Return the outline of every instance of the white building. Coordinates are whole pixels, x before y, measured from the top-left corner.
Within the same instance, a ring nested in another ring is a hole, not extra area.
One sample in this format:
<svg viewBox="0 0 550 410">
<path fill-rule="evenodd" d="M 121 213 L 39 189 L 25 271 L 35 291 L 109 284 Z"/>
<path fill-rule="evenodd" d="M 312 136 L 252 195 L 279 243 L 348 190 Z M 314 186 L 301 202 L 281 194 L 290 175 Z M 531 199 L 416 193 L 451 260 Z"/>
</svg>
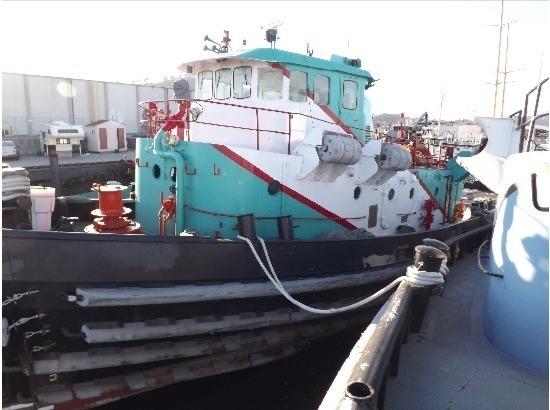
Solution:
<svg viewBox="0 0 550 410">
<path fill-rule="evenodd" d="M 99 120 L 85 125 L 85 129 L 87 142 L 87 150 L 90 152 L 104 152 L 125 151 L 127 150 L 126 131 L 124 124 L 113 120 Z"/>
</svg>

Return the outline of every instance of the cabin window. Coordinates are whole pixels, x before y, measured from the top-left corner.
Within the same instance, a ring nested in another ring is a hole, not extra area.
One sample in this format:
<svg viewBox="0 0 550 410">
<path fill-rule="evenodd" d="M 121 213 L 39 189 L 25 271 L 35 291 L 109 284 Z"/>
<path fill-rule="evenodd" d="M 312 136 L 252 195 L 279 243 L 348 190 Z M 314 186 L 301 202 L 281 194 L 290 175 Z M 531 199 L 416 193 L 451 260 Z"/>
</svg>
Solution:
<svg viewBox="0 0 550 410">
<path fill-rule="evenodd" d="M 274 100 L 281 99 L 282 95 L 283 75 L 281 70 L 271 69 L 259 69 L 258 72 L 259 81 L 258 82 L 258 98 L 266 100 Z"/>
<path fill-rule="evenodd" d="M 318 104 L 328 105 L 329 101 L 329 97 L 330 81 L 329 77 L 321 75 L 319 75 L 314 78 L 314 102 Z"/>
<path fill-rule="evenodd" d="M 215 99 L 227 99 L 231 97 L 231 68 L 223 68 L 225 69 L 216 70 L 215 75 L 215 85 L 216 83 L 215 92 Z"/>
<path fill-rule="evenodd" d="M 307 94 L 307 75 L 305 72 L 297 71 L 290 71 L 289 82 L 289 100 L 296 102 L 305 102 Z"/>
<path fill-rule="evenodd" d="M 237 67 L 233 70 L 233 96 L 238 99 L 249 98 L 251 95 L 251 84 L 252 68 L 249 66 L 243 66 Z"/>
<path fill-rule="evenodd" d="M 198 74 L 198 82 L 199 86 L 198 99 L 211 99 L 213 95 L 213 75 L 212 71 L 203 71 Z"/>
<path fill-rule="evenodd" d="M 343 108 L 348 109 L 355 109 L 357 105 L 357 98 L 358 84 L 354 81 L 348 80 L 344 80 L 343 83 L 342 100 L 342 104 Z"/>
</svg>

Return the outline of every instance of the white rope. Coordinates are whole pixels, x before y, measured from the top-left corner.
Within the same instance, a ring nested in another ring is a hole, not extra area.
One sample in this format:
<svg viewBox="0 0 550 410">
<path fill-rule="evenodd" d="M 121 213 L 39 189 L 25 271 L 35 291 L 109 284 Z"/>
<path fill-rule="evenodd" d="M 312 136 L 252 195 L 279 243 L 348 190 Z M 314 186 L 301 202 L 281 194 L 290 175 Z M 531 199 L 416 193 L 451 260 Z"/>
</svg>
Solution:
<svg viewBox="0 0 550 410">
<path fill-rule="evenodd" d="M 321 309 L 316 308 L 306 305 L 295 299 L 287 292 L 278 278 L 272 264 L 264 241 L 261 237 L 257 237 L 261 245 L 270 270 L 268 270 L 263 262 L 260 258 L 250 239 L 239 235 L 237 238 L 246 242 L 251 250 L 259 265 L 276 289 L 289 301 L 293 304 L 309 312 L 319 314 L 331 314 L 340 313 L 353 310 L 361 307 L 375 300 L 397 286 L 403 281 L 406 280 L 413 284 L 424 285 L 434 285 L 444 283 L 444 278 L 441 272 L 423 272 L 412 266 L 408 267 L 406 275 L 397 278 L 389 284 L 373 294 L 353 304 L 337 308 Z"/>
</svg>

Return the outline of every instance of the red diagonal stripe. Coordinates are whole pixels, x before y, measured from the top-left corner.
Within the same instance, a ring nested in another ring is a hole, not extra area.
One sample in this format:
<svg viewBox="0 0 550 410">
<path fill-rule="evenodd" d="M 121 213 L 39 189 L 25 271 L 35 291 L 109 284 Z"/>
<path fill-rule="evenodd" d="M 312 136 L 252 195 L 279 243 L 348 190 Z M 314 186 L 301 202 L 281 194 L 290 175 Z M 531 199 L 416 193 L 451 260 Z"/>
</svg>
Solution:
<svg viewBox="0 0 550 410">
<path fill-rule="evenodd" d="M 346 228 L 350 230 L 354 230 L 358 228 L 348 221 L 342 218 L 336 214 L 328 210 L 315 202 L 289 187 L 281 183 L 281 191 L 305 205 Z M 216 144 L 212 144 L 217 150 L 238 164 L 245 169 L 266 182 L 269 183 L 275 180 L 262 170 L 244 158 L 232 151 L 227 146 Z"/>
</svg>

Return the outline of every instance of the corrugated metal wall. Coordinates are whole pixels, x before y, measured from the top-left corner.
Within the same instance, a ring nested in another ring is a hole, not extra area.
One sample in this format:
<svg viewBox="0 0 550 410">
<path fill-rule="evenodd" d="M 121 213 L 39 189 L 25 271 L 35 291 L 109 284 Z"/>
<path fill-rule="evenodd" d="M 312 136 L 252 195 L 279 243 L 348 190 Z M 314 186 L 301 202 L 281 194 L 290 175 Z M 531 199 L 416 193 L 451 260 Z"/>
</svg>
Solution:
<svg viewBox="0 0 550 410">
<path fill-rule="evenodd" d="M 36 135 L 49 124 L 53 121 L 63 121 L 79 125 L 83 125 L 96 120 L 105 119 L 112 119 L 124 124 L 128 134 L 142 133 L 139 122 L 141 115 L 141 111 L 137 105 L 139 101 L 158 99 L 172 98 L 172 90 L 166 87 L 139 85 L 53 77 L 7 73 L 2 73 L 2 130 L 9 130 L 9 135 Z"/>
</svg>

